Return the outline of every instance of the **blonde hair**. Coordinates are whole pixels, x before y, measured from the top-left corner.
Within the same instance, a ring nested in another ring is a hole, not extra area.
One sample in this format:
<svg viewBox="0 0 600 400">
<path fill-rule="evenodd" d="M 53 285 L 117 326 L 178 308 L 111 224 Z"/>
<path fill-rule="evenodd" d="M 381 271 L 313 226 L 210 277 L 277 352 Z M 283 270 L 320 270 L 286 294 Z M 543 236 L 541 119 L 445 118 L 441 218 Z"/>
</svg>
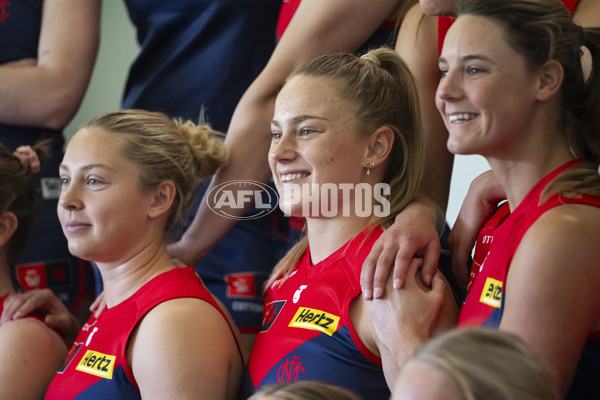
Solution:
<svg viewBox="0 0 600 400">
<path fill-rule="evenodd" d="M 209 177 L 227 160 L 228 151 L 223 141 L 223 134 L 214 130 L 208 124 L 197 124 L 179 119 L 172 119 L 163 113 L 140 110 L 119 110 L 99 115 L 80 128 L 97 127 L 110 134 L 114 134 L 122 155 L 140 168 L 140 185 L 143 191 L 155 187 L 165 181 L 172 181 L 176 188 L 176 195 L 165 228 L 165 233 L 171 233 L 182 220 L 184 213 L 193 201 L 196 187 L 203 180 Z"/>
<path fill-rule="evenodd" d="M 486 399 L 503 400 L 555 400 L 559 397 L 554 390 L 549 369 L 533 351 L 517 335 L 496 329 L 477 327 L 470 327 L 451 330 L 424 343 L 408 358 L 405 365 L 416 361 L 427 364 L 446 373 L 454 381 L 461 392 L 461 397 L 466 400 L 482 400 Z"/>
<path fill-rule="evenodd" d="M 317 57 L 298 68 L 288 79 L 297 76 L 307 76 L 327 79 L 337 91 L 340 97 L 355 105 L 356 118 L 364 135 L 369 135 L 382 126 L 389 127 L 394 133 L 394 142 L 387 163 L 382 182 L 390 184 L 390 213 L 388 217 L 372 219 L 373 225 L 390 226 L 396 216 L 413 200 L 419 189 L 423 170 L 423 153 L 417 91 L 413 77 L 407 65 L 393 50 L 386 48 L 378 48 L 370 51 L 361 57 L 347 53 L 334 54 Z M 308 241 L 305 236 L 291 249 L 276 266 L 266 286 L 267 288 L 280 276 L 286 277 L 308 247 Z"/>
<path fill-rule="evenodd" d="M 7 212 L 14 213 L 18 221 L 18 227 L 8 242 L 7 253 L 9 263 L 13 263 L 26 246 L 28 237 L 34 225 L 36 201 L 40 198 L 38 191 L 33 183 L 31 170 L 29 166 L 24 166 L 19 159 L 4 145 L 0 143 L 0 214 Z M 43 139 L 31 147 L 38 155 L 41 164 L 49 157 L 52 139 Z"/>
<path fill-rule="evenodd" d="M 331 400 L 361 400 L 359 396 L 348 390 L 335 385 L 324 382 L 307 380 L 290 383 L 283 383 L 263 386 L 258 391 L 248 398 L 248 400 L 261 400 L 269 396 L 276 397 L 280 400 L 320 400 L 324 399 Z"/>
</svg>

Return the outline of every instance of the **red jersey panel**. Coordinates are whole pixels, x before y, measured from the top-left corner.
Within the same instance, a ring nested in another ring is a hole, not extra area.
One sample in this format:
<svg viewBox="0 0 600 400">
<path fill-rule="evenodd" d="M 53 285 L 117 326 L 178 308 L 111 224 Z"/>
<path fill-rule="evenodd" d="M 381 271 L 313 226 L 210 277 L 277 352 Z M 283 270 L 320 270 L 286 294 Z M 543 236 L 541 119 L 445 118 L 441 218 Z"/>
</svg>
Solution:
<svg viewBox="0 0 600 400">
<path fill-rule="evenodd" d="M 498 328 L 502 319 L 506 295 L 506 282 L 512 260 L 523 236 L 535 221 L 548 210 L 564 204 L 584 204 L 600 208 L 600 197 L 590 196 L 582 196 L 578 198 L 569 198 L 556 194 L 539 205 L 541 195 L 548 184 L 562 172 L 578 164 L 580 160 L 573 160 L 554 170 L 537 183 L 515 210 L 511 213 L 507 202 L 500 208 L 483 230 L 486 240 L 482 240 L 482 235 L 478 238 L 477 247 L 490 247 L 487 251 L 476 248 L 476 259 L 485 254 L 481 267 L 475 272 L 475 276 L 465 302 L 460 311 L 458 322 L 459 327 L 472 325 Z M 600 332 L 591 332 L 583 351 L 568 399 L 577 399 L 600 398 L 600 387 L 597 383 L 600 379 Z"/>
<path fill-rule="evenodd" d="M 249 360 L 245 385 L 245 396 L 249 395 L 258 388 L 266 384 L 316 379 L 345 387 L 368 399 L 389 399 L 390 394 L 384 378 L 380 359 L 368 350 L 358 337 L 349 316 L 350 301 L 361 294 L 359 277 L 363 262 L 376 240 L 382 233 L 382 228 L 368 228 L 326 259 L 314 266 L 310 261 L 310 248 L 299 261 L 287 280 L 279 287 L 279 280 L 267 289 L 262 331 L 258 334 Z"/>
<path fill-rule="evenodd" d="M 185 297 L 197 298 L 206 301 L 222 312 L 203 285 L 192 267 L 175 268 L 159 275 L 147 283 L 128 299 L 114 307 L 105 309 L 97 320 L 93 314 L 83 327 L 68 355 L 64 364 L 55 376 L 46 394 L 46 398 L 59 400 L 79 398 L 86 399 L 140 399 L 140 393 L 131 368 L 126 359 L 127 344 L 134 329 L 144 316 L 157 305 L 168 300 Z"/>
</svg>

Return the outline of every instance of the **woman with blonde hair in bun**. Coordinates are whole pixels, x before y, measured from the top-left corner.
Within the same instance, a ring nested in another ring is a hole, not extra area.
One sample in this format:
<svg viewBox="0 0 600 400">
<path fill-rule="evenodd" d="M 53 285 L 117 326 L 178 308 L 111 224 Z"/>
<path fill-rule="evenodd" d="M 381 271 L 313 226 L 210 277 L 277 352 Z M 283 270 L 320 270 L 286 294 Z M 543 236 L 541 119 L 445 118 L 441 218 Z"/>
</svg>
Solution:
<svg viewBox="0 0 600 400">
<path fill-rule="evenodd" d="M 58 213 L 71 253 L 96 263 L 102 275 L 107 308 L 98 317 L 92 315 L 80 332 L 64 364 L 58 371 L 47 392 L 46 399 L 102 397 L 116 399 L 192 399 L 201 394 L 203 399 L 237 399 L 242 368 L 242 358 L 233 327 L 191 267 L 177 269 L 166 251 L 166 236 L 177 226 L 185 209 L 190 205 L 198 182 L 210 176 L 228 157 L 220 135 L 204 125 L 172 120 L 163 114 L 137 110 L 122 110 L 103 114 L 81 127 L 69 143 L 60 167 L 62 190 L 59 201 Z"/>
</svg>

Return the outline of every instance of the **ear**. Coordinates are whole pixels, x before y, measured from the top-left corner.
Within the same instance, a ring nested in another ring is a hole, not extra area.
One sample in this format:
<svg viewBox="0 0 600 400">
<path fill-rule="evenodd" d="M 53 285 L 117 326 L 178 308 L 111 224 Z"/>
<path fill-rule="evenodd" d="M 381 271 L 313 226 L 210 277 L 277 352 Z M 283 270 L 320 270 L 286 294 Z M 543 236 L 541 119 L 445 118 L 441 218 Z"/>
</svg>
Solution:
<svg viewBox="0 0 600 400">
<path fill-rule="evenodd" d="M 385 162 L 392 149 L 395 138 L 394 131 L 388 126 L 384 126 L 379 128 L 369 136 L 368 144 L 368 148 L 366 156 L 366 159 L 374 168 Z"/>
<path fill-rule="evenodd" d="M 170 210 L 174 200 L 176 192 L 175 184 L 171 181 L 165 181 L 160 184 L 155 190 L 154 188 L 154 193 L 148 212 L 148 216 L 151 218 L 157 218 L 164 214 L 168 214 Z"/>
<path fill-rule="evenodd" d="M 18 227 L 18 220 L 16 216 L 13 212 L 4 212 L 0 217 L 0 248 L 6 245 Z"/>
<path fill-rule="evenodd" d="M 560 90 L 564 77 L 564 71 L 561 64 L 555 60 L 550 60 L 540 68 L 538 77 L 537 94 L 536 98 L 541 101 L 545 101 L 551 98 Z"/>
</svg>

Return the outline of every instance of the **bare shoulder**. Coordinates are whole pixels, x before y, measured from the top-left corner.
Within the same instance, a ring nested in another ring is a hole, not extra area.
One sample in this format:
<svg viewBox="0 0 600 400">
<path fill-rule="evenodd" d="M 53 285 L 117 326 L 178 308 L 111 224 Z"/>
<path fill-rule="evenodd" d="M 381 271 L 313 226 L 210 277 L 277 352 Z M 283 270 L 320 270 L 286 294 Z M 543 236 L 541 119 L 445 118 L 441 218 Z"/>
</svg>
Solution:
<svg viewBox="0 0 600 400">
<path fill-rule="evenodd" d="M 554 208 L 543 214 L 530 228 L 523 237 L 515 255 L 515 262 L 528 265 L 528 269 L 535 273 L 550 274 L 560 276 L 566 274 L 579 276 L 583 279 L 600 278 L 600 268 L 598 268 L 598 259 L 600 259 L 600 247 L 597 242 L 600 235 L 600 208 L 581 204 L 566 204 Z M 542 267 L 544 271 L 537 271 Z"/>
<path fill-rule="evenodd" d="M 66 356 L 67 348 L 58 334 L 50 329 L 41 321 L 31 318 L 25 318 L 18 320 L 10 321 L 0 325 L 0 377 L 0 398 L 41 398 L 47 387 Z"/>
<path fill-rule="evenodd" d="M 220 342 L 235 344 L 235 339 L 224 316 L 212 305 L 204 300 L 193 298 L 180 298 L 164 302 L 155 307 L 143 318 L 137 330 L 136 346 L 144 345 L 154 346 L 159 342 L 169 341 L 162 346 L 172 345 L 173 338 L 177 337 L 180 343 L 185 340 L 196 342 L 198 338 L 203 337 L 209 338 L 208 344 Z"/>
<path fill-rule="evenodd" d="M 58 334 L 46 326 L 43 322 L 33 318 L 24 318 L 22 319 L 9 321 L 4 323 L 0 326 L 0 348 L 18 348 L 27 352 L 35 352 L 39 350 L 43 350 L 44 355 L 58 354 L 60 356 L 65 356 L 67 351 L 66 346 Z M 3 356 L 6 352 L 0 352 Z M 38 356 L 43 356 L 39 353 Z"/>
<path fill-rule="evenodd" d="M 239 354 L 234 336 L 222 314 L 213 306 L 205 301 L 193 298 L 179 298 L 162 303 L 150 311 L 140 323 L 131 339 L 127 356 L 143 398 L 166 398 L 170 396 L 183 399 L 192 398 L 199 393 L 203 393 L 204 398 L 234 398 L 238 392 L 242 368 L 242 359 Z"/>
</svg>

